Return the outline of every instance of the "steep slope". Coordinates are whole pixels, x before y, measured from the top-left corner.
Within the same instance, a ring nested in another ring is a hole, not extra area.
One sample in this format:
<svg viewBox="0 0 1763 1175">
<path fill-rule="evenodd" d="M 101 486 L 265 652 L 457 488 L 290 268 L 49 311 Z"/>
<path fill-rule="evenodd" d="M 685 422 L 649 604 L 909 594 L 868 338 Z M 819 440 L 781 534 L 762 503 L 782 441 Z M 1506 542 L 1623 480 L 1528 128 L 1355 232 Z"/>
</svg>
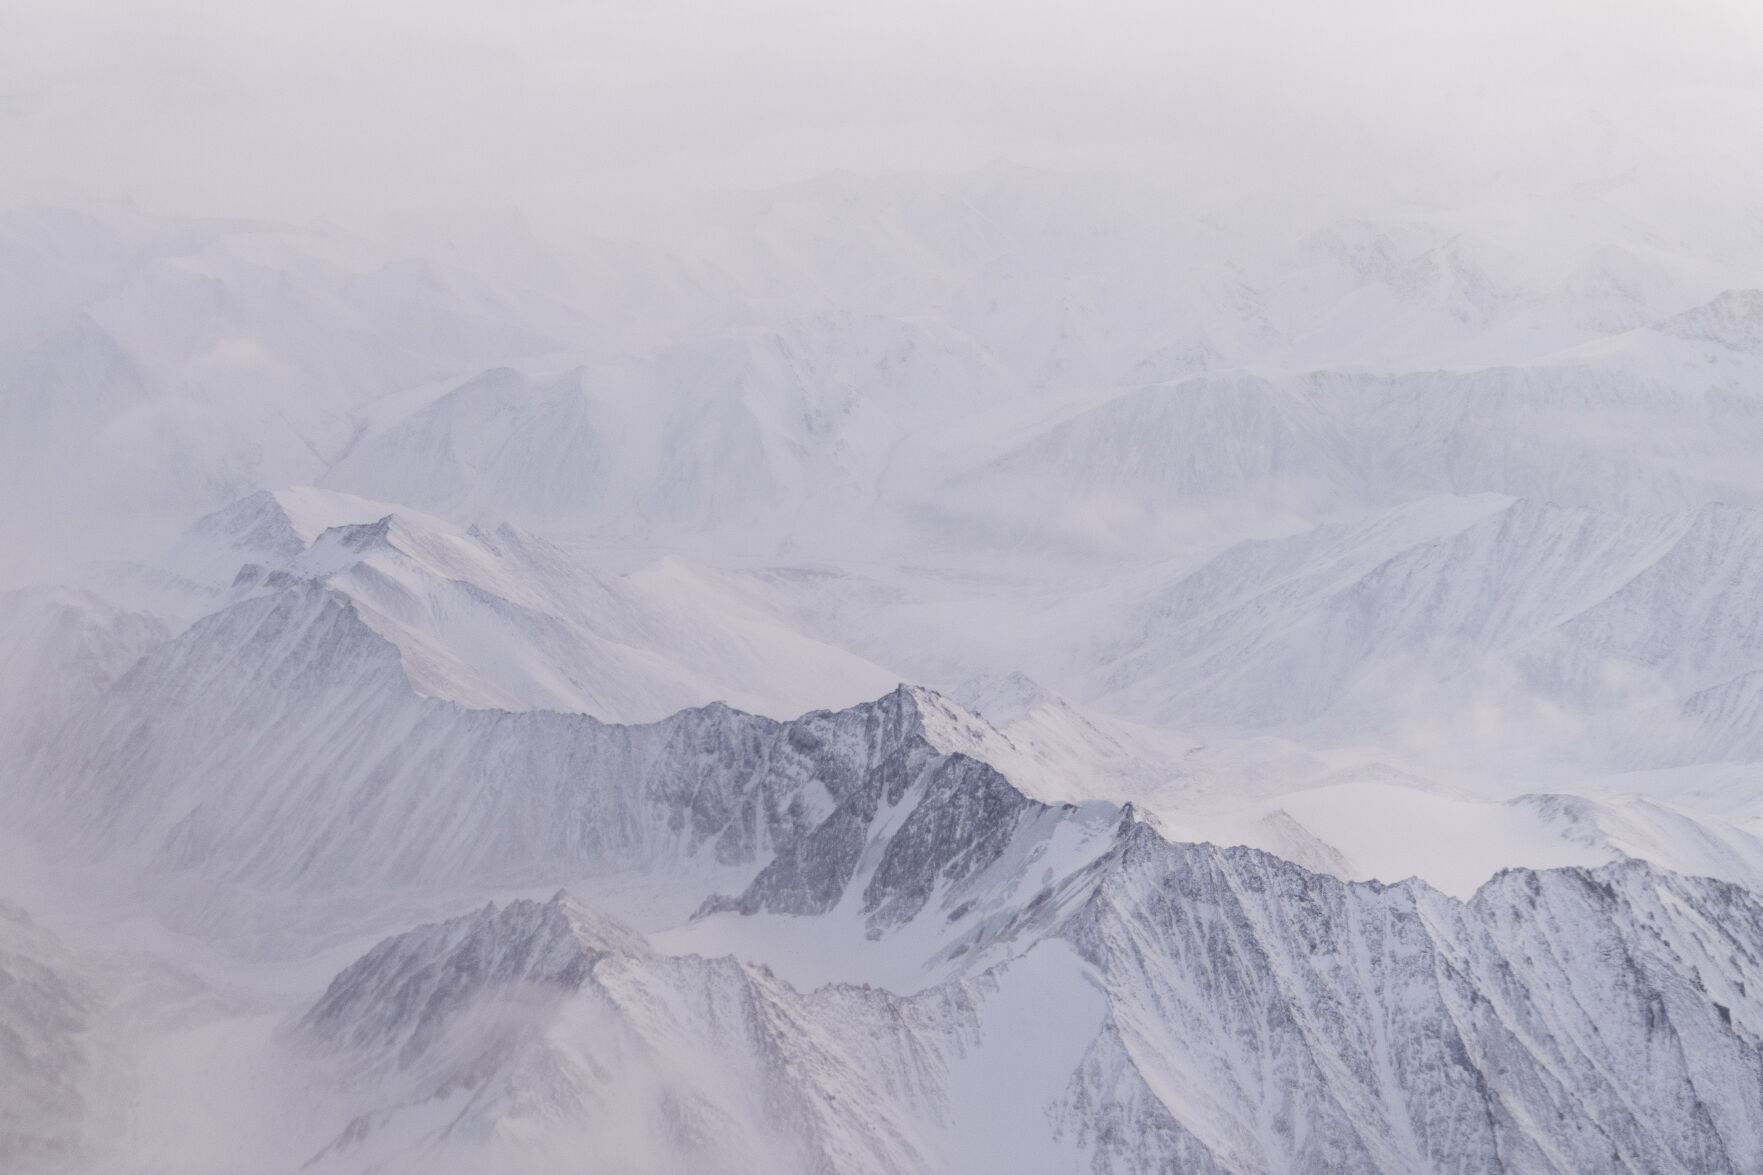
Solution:
<svg viewBox="0 0 1763 1175">
<path fill-rule="evenodd" d="M 1653 758 L 1667 762 L 1713 762 L 1728 761 L 1757 762 L 1763 756 L 1763 672 L 1752 671 L 1699 691 L 1685 699 L 1682 708 L 1682 724 L 1676 746 L 1667 746 L 1663 753 L 1653 751 Z"/>
<path fill-rule="evenodd" d="M 88 587 L 0 595 L 0 832 L 8 877 L 88 936 L 159 944 L 246 999 L 160 1031 L 148 962 L 87 959 L 0 909 L 0 1166 L 161 1171 L 625 1168 L 755 1171 L 1763 1171 L 1763 804 L 1763 473 L 1763 256 L 1747 219 L 1645 224 L 1628 183 L 1564 198 L 1361 210 L 1203 208 L 1206 196 L 1000 166 L 956 177 L 835 177 L 714 200 L 688 231 L 559 251 L 510 222 L 479 236 L 437 226 L 428 259 L 327 226 L 0 213 L 0 587 L 51 569 Z M 137 558 L 195 515 L 169 559 L 64 571 L 79 557 Z M 145 1088 L 126 1128 L 102 1119 L 134 1064 Z"/>
<path fill-rule="evenodd" d="M 1638 865 L 1503 874 L 1464 904 L 1415 883 L 1392 887 L 1338 883 L 1254 851 L 1172 844 L 1129 820 L 1111 851 L 1061 878 L 1062 895 L 1016 913 L 1001 957 L 911 997 L 835 985 L 807 994 L 749 964 L 657 955 L 634 934 L 564 899 L 494 908 L 387 940 L 341 974 L 298 1026 L 321 1060 L 376 1101 L 322 1160 L 340 1171 L 375 1162 L 507 1162 L 509 1146 L 531 1164 L 561 1145 L 622 1146 L 620 1114 L 671 1155 L 731 1172 L 769 1163 L 802 1170 L 925 1171 L 948 1169 L 956 1139 L 1002 1138 L 963 1089 L 977 1073 L 994 1082 L 986 1106 L 1025 1132 L 1018 1170 L 1380 1171 L 1756 1171 L 1763 1118 L 1763 1055 L 1757 1041 L 1763 910 L 1743 889 Z M 1054 1048 L 1064 1076 L 1010 1066 L 1012 1032 L 1044 1032 L 1048 1006 L 1072 1018 Z M 730 1140 L 722 1154 L 697 1153 L 710 1136 Z M 1079 993 L 1088 984 L 1105 1002 L 1094 1011 Z M 1023 997 L 1044 1012 L 1022 1021 Z"/>
<path fill-rule="evenodd" d="M 877 703 L 782 724 L 712 707 L 647 727 L 611 727 L 581 716 L 470 711 L 413 693 L 398 653 L 332 589 L 300 580 L 235 604 L 149 652 L 28 764 L 31 830 L 64 850 L 101 857 L 151 900 L 232 945 L 286 953 L 404 919 L 413 888 L 432 904 L 500 886 L 582 882 L 667 928 L 667 954 L 570 903 L 518 903 L 394 939 L 342 975 L 296 1031 L 316 1086 L 336 1091 L 295 1134 L 330 1168 L 543 1163 L 552 1146 L 618 1145 L 617 1123 L 648 1124 L 681 1161 L 726 1162 L 727 1169 L 937 1171 L 962 1162 L 961 1139 L 1021 1147 L 1016 1169 L 1417 1171 L 1760 1170 L 1763 909 L 1745 890 L 1629 862 L 1594 870 L 1508 871 L 1461 904 L 1421 884 L 1346 884 L 1251 850 L 1172 843 L 1119 809 L 1039 804 L 975 755 L 1007 736 L 935 697 L 902 689 Z M 779 955 L 780 979 L 759 970 L 786 921 L 832 951 L 863 942 L 842 966 L 854 981 L 891 955 L 890 990 L 796 984 L 794 961 Z M 1062 1071 L 1023 1064 L 1004 1042 L 1043 1031 Z M 747 931 L 732 961 L 689 957 L 695 945 Z M 1085 1009 L 1055 1031 L 1043 1013 L 1053 1003 Z M 240 936 L 274 916 L 285 941 Z M 707 1138 L 732 1138 L 727 1155 L 705 1158 Z M 1007 1122 L 1009 1138 L 972 1127 Z"/>
<path fill-rule="evenodd" d="M 1563 626 L 1565 637 L 1589 656 L 1615 658 L 1659 674 L 1673 690 L 1684 694 L 1715 685 L 1763 665 L 1763 625 L 1741 588 L 1763 572 L 1763 512 L 1717 503 L 1696 511 L 1669 548 L 1616 591 Z M 1568 673 L 1578 667 L 1568 662 Z"/>
<path fill-rule="evenodd" d="M 1427 795 L 1428 780 L 1394 775 L 1395 789 L 1372 786 L 1389 771 L 1376 763 L 1296 762 L 1279 743 L 1159 748 L 1127 727 L 1101 727 L 1025 682 L 999 684 L 975 697 L 997 724 L 925 691 L 897 691 L 880 701 L 782 723 L 714 705 L 643 726 L 609 725 L 582 714 L 474 709 L 425 694 L 411 661 L 448 628 L 397 629 L 418 591 L 398 592 L 401 560 L 482 574 L 483 539 L 393 523 L 327 529 L 293 562 L 310 570 L 345 568 L 325 580 L 271 573 L 235 603 L 155 648 L 20 759 L 11 773 L 14 827 L 116 871 L 138 867 L 157 880 L 144 890 L 190 925 L 229 936 L 252 924 L 255 903 L 277 908 L 280 927 L 252 949 L 290 950 L 302 925 L 324 925 L 360 891 L 383 895 L 376 928 L 494 887 L 579 883 L 661 869 L 673 880 L 640 900 L 645 925 L 665 925 L 696 909 L 779 917 L 845 908 L 865 931 L 909 923 L 927 903 L 986 919 L 1034 899 L 1047 879 L 1035 873 L 1093 856 L 1120 797 L 1132 796 L 1172 834 L 1262 845 L 1346 877 L 1424 875 L 1465 894 L 1501 864 L 1597 861 L 1624 853 L 1746 882 L 1755 874 L 1752 838 L 1739 830 L 1755 806 L 1710 813 L 1649 808 L 1661 835 L 1646 836 L 1620 808 L 1588 807 L 1583 817 L 1549 819 Z M 1477 634 L 1493 623 L 1474 608 L 1422 608 L 1427 624 Z M 1364 831 L 1391 825 L 1382 811 L 1413 818 L 1404 853 L 1378 849 Z M 1319 598 L 1357 581 L 1351 559 Z M 834 951 L 816 975 L 851 975 Z M 957 919 L 923 945 L 929 949 L 969 925 Z M 852 967 L 873 965 L 857 932 Z M 727 950 L 716 928 L 690 941 Z M 368 610 L 383 599 L 407 610 L 388 617 Z M 509 581 L 524 591 L 543 581 L 524 574 Z"/>
<path fill-rule="evenodd" d="M 1065 931 L 1114 996 L 1109 1029 L 1090 1053 L 1066 1103 L 1066 1127 L 1094 1147 L 1098 1172 L 1168 1167 L 1216 1171 L 1576 1171 L 1757 1170 L 1763 1113 L 1757 1028 L 1759 903 L 1739 887 L 1660 873 L 1636 862 L 1595 871 L 1505 872 L 1462 906 L 1420 886 L 1344 885 L 1250 851 L 1169 846 L 1144 831 L 1128 839 L 1090 902 Z"/>
<path fill-rule="evenodd" d="M 10 903 L 0 901 L 0 1165 L 17 1172 L 64 1171 L 86 1156 L 93 1127 L 89 1098 L 94 1058 L 90 1032 L 102 999 L 90 977 L 67 949 Z"/>
<path fill-rule="evenodd" d="M 1743 722 L 1718 716 L 1744 704 L 1744 677 L 1763 663 L 1754 618 L 1737 588 L 1763 570 L 1758 511 L 1720 503 L 1663 515 L 1609 514 L 1531 501 L 1435 499 L 1285 538 L 1245 542 L 1147 592 L 1116 627 L 1090 686 L 1098 705 L 1166 728 L 1309 731 L 1310 737 L 1377 739 L 1417 754 L 1430 747 L 1469 762 L 1550 764 L 1566 761 L 1593 772 L 1636 762 L 1692 762 L 1743 754 L 1733 733 Z"/>
<path fill-rule="evenodd" d="M 1135 710 L 1155 699 L 1159 710 L 1145 714 L 1167 724 L 1183 716 L 1216 721 L 1226 714 L 1240 722 L 1271 724 L 1305 719 L 1336 698 L 1358 649 L 1331 665 L 1329 642 L 1317 613 L 1332 613 L 1357 582 L 1407 550 L 1459 534 L 1508 505 L 1496 498 L 1430 500 L 1378 515 L 1362 524 L 1319 528 L 1294 537 L 1238 544 L 1143 602 L 1114 641 L 1115 660 L 1098 676 L 1120 709 Z"/>
<path fill-rule="evenodd" d="M 760 970 L 725 959 L 661 958 L 635 934 L 560 896 L 549 903 L 517 902 L 389 939 L 339 975 L 299 1024 L 297 1039 L 332 1070 L 363 1111 L 314 1162 L 314 1169 L 347 1171 L 390 1161 L 395 1170 L 556 1163 L 572 1148 L 586 1146 L 604 1163 L 736 1172 L 841 1170 L 879 1172 L 928 1169 L 948 1067 L 974 1035 L 974 1008 L 959 991 L 905 1000 L 883 991 L 852 988 L 802 995 Z"/>
<path fill-rule="evenodd" d="M 916 694 L 903 688 L 876 703 L 781 723 L 712 705 L 647 726 L 612 726 L 578 714 L 468 710 L 412 692 L 399 651 L 366 624 L 354 602 L 314 582 L 302 581 L 226 608 L 149 654 L 16 770 L 22 785 L 12 807 L 20 824 L 72 853 L 183 886 L 178 917 L 262 927 L 258 903 L 362 909 L 365 891 L 440 895 L 641 870 L 669 873 L 677 884 L 656 899 L 689 909 L 731 883 L 749 909 L 825 909 L 850 887 L 864 886 L 866 914 L 879 925 L 911 915 L 942 885 L 958 887 L 1012 853 L 1036 855 L 1044 842 L 1064 841 L 1077 809 L 1040 810 L 983 763 L 934 745 Z M 1013 892 L 1027 882 L 1006 869 L 996 883 Z M 289 923 L 272 940 L 296 935 Z"/>
<path fill-rule="evenodd" d="M 1189 782 L 1196 769 L 1188 759 L 1198 748 L 1192 740 L 1105 717 L 1074 705 L 1019 671 L 1004 675 L 988 675 L 964 681 L 951 694 L 952 701 L 985 721 L 974 727 L 973 754 L 998 767 L 1019 787 L 1042 801 L 1114 800 L 1138 802 L 1171 789 L 1178 781 Z"/>
<path fill-rule="evenodd" d="M 146 651 L 171 635 L 163 621 L 151 615 L 118 609 L 84 592 L 61 588 L 36 588 L 0 593 L 0 660 L 8 669 L 0 681 L 0 759 L 27 754 L 74 711 L 89 703 Z"/>
<path fill-rule="evenodd" d="M 665 556 L 622 571 L 598 568 L 581 552 L 509 527 L 463 530 L 419 511 L 302 486 L 249 497 L 200 521 L 170 555 L 168 564 L 192 580 L 214 584 L 219 600 L 236 599 L 297 580 L 320 582 L 351 600 L 368 626 L 398 647 L 408 678 L 419 692 L 475 708 L 544 709 L 589 713 L 610 721 L 654 721 L 685 707 L 719 701 L 784 718 L 818 706 L 850 704 L 882 693 L 898 679 L 874 665 L 797 632 L 736 597 L 680 559 Z M 197 615 L 220 602 L 195 600 Z"/>
<path fill-rule="evenodd" d="M 1763 500 L 1763 482 L 1738 455 L 1762 435 L 1753 359 L 1713 369 L 1643 349 L 1522 366 L 1396 374 L 1327 369 L 1276 378 L 1226 372 L 1128 391 L 1053 423 L 1006 454 L 959 476 L 956 491 L 980 502 L 991 483 L 1031 495 L 1046 510 L 1062 502 L 1088 503 L 1105 518 L 1130 510 L 1136 532 L 1154 536 L 1157 521 L 1186 510 L 1248 508 L 1315 519 L 1440 495 L 1500 494 L 1607 512 L 1662 512 L 1720 501 L 1754 505 Z"/>
</svg>

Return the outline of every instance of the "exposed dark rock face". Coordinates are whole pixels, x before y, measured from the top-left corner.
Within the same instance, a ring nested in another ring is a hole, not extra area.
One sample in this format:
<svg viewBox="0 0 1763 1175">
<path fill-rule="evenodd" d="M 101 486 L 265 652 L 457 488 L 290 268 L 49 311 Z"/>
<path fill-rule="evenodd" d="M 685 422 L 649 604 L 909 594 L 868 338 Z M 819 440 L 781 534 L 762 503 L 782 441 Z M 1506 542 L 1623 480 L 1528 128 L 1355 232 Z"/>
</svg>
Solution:
<svg viewBox="0 0 1763 1175">
<path fill-rule="evenodd" d="M 998 859 L 1024 817 L 1047 810 L 1025 798 L 989 765 L 935 745 L 920 716 L 918 695 L 904 687 L 870 704 L 781 723 L 712 704 L 647 726 L 613 726 L 582 715 L 469 710 L 414 694 L 401 674 L 398 651 L 369 629 L 346 599 L 315 584 L 298 584 L 219 611 L 142 659 L 30 766 L 24 817 L 85 855 L 134 854 L 152 871 L 221 882 L 219 901 L 243 892 L 314 894 L 352 890 L 465 890 L 482 885 L 547 884 L 600 871 L 671 868 L 687 860 L 748 872 L 739 896 L 709 900 L 705 908 L 815 915 L 831 909 L 855 880 L 876 926 L 897 924 L 918 913 L 938 885 L 957 885 Z"/>
<path fill-rule="evenodd" d="M 883 806 L 893 808 L 907 798 L 909 784 L 919 787 L 897 828 L 880 834 L 881 853 L 862 891 L 862 909 L 876 926 L 899 925 L 918 914 L 939 884 L 957 885 L 997 860 L 1020 830 L 1021 817 L 1047 808 L 1026 798 L 992 767 L 961 754 L 941 755 L 921 739 L 905 744 L 858 784 L 820 825 L 786 845 L 738 899 L 713 899 L 705 908 L 807 915 L 825 914 L 840 902 L 856 877 Z"/>
<path fill-rule="evenodd" d="M 1049 1144 L 1077 1145 L 1094 1172 L 1580 1172 L 1763 1172 L 1763 1002 L 1763 904 L 1741 888 L 1628 863 L 1595 870 L 1507 871 L 1464 904 L 1413 881 L 1394 886 L 1341 883 L 1256 851 L 1170 843 L 1128 817 L 1108 850 L 1015 911 L 1000 959 L 909 997 L 836 986 L 806 996 L 731 960 L 659 959 L 637 936 L 559 904 L 517 903 L 389 940 L 344 973 L 306 1020 L 308 1031 L 362 1056 L 419 1057 L 510 992 L 555 1023 L 572 1000 L 599 1004 L 619 982 L 740 990 L 747 1056 L 770 1106 L 797 1107 L 766 1121 L 811 1143 L 797 1157 L 809 1170 L 930 1171 L 944 1169 L 935 1146 L 905 1145 L 906 1123 L 949 1120 L 951 1060 L 1024 1025 L 996 1018 L 991 994 L 1043 944 L 1069 943 L 1107 1011 L 1062 1094 L 1044 1108 Z M 643 1001 L 640 1034 L 670 1038 L 699 997 Z M 937 837 L 907 837 L 908 816 L 893 837 L 944 877 L 961 873 L 961 857 L 936 854 Z M 989 781 L 951 758 L 971 792 L 938 827 L 987 810 Z M 473 1084 L 502 1080 L 515 1051 L 475 1050 Z M 775 871 L 765 897 L 787 903 L 793 876 L 812 897 L 826 875 Z M 688 1097 L 679 1111 L 695 1137 L 718 1112 Z M 875 1100 L 856 1118 L 844 1113 L 852 1082 Z M 575 1074 L 568 1099 L 599 1098 L 593 1078 Z M 1051 992 L 1044 1016 L 1059 1017 L 1071 993 Z M 913 903 L 916 888 L 885 890 Z M 552 1055 L 535 1035 L 523 1047 Z M 801 1109 L 832 1104 L 831 1118 Z"/>
<path fill-rule="evenodd" d="M 1763 903 L 1739 888 L 1629 863 L 1596 870 L 1507 871 L 1462 904 L 1413 881 L 1396 886 L 1340 883 L 1251 850 L 1165 844 L 1145 829 L 1128 836 L 1101 869 L 1091 899 L 1061 932 L 1102 975 L 1113 1000 L 1112 1024 L 1092 1049 L 1062 1109 L 1064 1125 L 1094 1147 L 1096 1170 L 1569 1172 L 1591 1171 L 1763 1171 L 1763 1054 L 1758 1051 L 1763 1009 L 1751 995 L 1763 976 Z"/>
<path fill-rule="evenodd" d="M 393 937 L 341 974 L 298 1029 L 390 1113 L 439 1098 L 468 1097 L 458 1119 L 489 1136 L 500 1122 L 614 1121 L 627 1088 L 646 1090 L 633 1112 L 690 1163 L 734 1137 L 727 1170 L 932 1171 L 948 1168 L 960 1068 L 1083 997 L 1103 1008 L 1031 1120 L 1096 1171 L 1559 1173 L 1763 1172 L 1763 902 L 1744 889 L 1629 862 L 1593 870 L 1507 871 L 1462 903 L 1420 884 L 1347 884 L 1253 850 L 1169 843 L 1125 809 L 1042 805 L 938 732 L 924 695 L 904 688 L 870 704 L 780 724 L 715 705 L 635 728 L 564 714 L 473 711 L 413 694 L 392 648 L 332 592 L 299 584 L 223 610 L 148 655 L 95 702 L 75 737 L 47 743 L 20 811 L 78 851 L 138 856 L 143 874 L 208 894 L 467 890 L 618 872 L 655 882 L 702 867 L 730 896 L 691 895 L 704 913 L 814 918 L 925 955 L 919 994 L 834 986 L 804 995 L 755 965 L 655 954 L 640 936 L 567 901 L 515 903 Z M 7 967 L 13 992 L 55 1025 L 82 1005 L 29 968 Z M 1065 976 L 1029 1014 L 1000 996 L 1021 975 Z M 371 1114 L 348 1137 L 374 1137 Z"/>
</svg>

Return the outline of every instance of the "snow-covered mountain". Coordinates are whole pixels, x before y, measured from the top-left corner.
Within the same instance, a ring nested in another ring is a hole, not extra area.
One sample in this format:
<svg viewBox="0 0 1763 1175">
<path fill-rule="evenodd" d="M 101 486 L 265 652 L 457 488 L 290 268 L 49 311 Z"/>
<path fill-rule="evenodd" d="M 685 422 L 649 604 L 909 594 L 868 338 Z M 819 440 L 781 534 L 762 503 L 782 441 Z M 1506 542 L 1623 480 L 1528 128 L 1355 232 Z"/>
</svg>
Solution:
<svg viewBox="0 0 1763 1175">
<path fill-rule="evenodd" d="M 1735 1172 L 1763 1170 L 1763 622 L 1763 253 L 1750 227 L 1649 206 L 1638 183 L 1329 211 L 1003 165 L 951 177 L 832 175 L 556 243 L 514 216 L 449 227 L 174 219 L 118 210 L 0 215 L 0 893 L 32 912 L 0 908 L 0 1166 L 27 1171 L 946 1171 Z"/>
<path fill-rule="evenodd" d="M 1172 843 L 1125 809 L 1041 804 L 971 753 L 1008 737 L 936 696 L 900 689 L 879 702 L 782 725 L 722 708 L 685 713 L 652 727 L 608 727 L 584 716 L 475 713 L 415 694 L 393 648 L 322 586 L 300 583 L 237 603 L 146 657 L 97 705 L 120 720 L 77 758 L 61 747 L 44 753 L 71 773 L 29 804 L 41 839 L 126 874 L 170 918 L 208 911 L 205 933 L 278 955 L 405 917 L 422 902 L 568 877 L 649 919 L 660 945 L 567 901 L 520 902 L 392 938 L 343 971 L 276 1048 L 280 1079 L 343 1093 L 311 1099 L 289 1135 L 326 1165 L 538 1162 L 583 1133 L 621 1145 L 611 1114 L 682 1163 L 731 1129 L 739 1145 L 714 1160 L 729 1169 L 947 1170 L 990 1136 L 965 1124 L 976 1086 L 1002 1079 L 1026 1033 L 1041 1066 L 1009 1087 L 1016 1146 L 1037 1129 L 1027 1169 L 1136 1169 L 1173 1163 L 1258 1171 L 1292 1163 L 1395 1172 L 1474 1155 L 1486 1170 L 1659 1169 L 1712 1164 L 1742 1171 L 1754 1152 L 1758 1050 L 1745 1019 L 1763 916 L 1747 889 L 1628 862 L 1597 871 L 1505 872 L 1464 905 L 1420 883 L 1347 885 L 1258 852 Z M 223 712 L 297 671 L 299 680 L 268 693 L 284 714 Z M 250 730 L 241 759 L 221 758 L 202 730 Z M 1039 999 L 1094 1010 L 1051 1030 Z"/>
<path fill-rule="evenodd" d="M 1599 870 L 1506 871 L 1464 904 L 1419 883 L 1346 885 L 1253 850 L 1171 843 L 1126 811 L 1104 818 L 1035 804 L 982 764 L 958 754 L 924 758 L 923 734 L 887 728 L 935 704 L 901 692 L 878 706 L 789 727 L 790 746 L 829 734 L 824 769 L 873 764 L 876 745 L 836 737 L 855 723 L 895 749 L 820 822 L 761 850 L 770 859 L 738 897 L 713 898 L 656 949 L 643 935 L 565 897 L 510 903 L 391 937 L 346 967 L 270 1047 L 277 1080 L 304 1092 L 283 1135 L 323 1169 L 549 1165 L 580 1144 L 630 1149 L 645 1161 L 723 1169 L 945 1170 L 981 1155 L 1019 1155 L 1015 1169 L 1278 1168 L 1409 1171 L 1447 1165 L 1510 1171 L 1755 1169 L 1759 1122 L 1756 975 L 1763 911 L 1748 890 L 1628 862 Z M 731 920 L 770 917 L 812 937 L 811 951 L 769 948 L 762 928 L 736 959 L 681 952 L 731 934 Z M 656 798 L 700 826 L 703 794 Z M 737 859 L 725 827 L 704 851 Z M 272 888 L 282 894 L 329 883 L 307 875 Z M 623 849 L 583 844 L 578 852 L 619 857 Z M 844 970 L 830 986 L 804 977 Z"/>
<path fill-rule="evenodd" d="M 1015 957 L 906 997 L 873 987 L 825 986 L 808 995 L 750 964 L 659 956 L 637 935 L 562 898 L 493 908 L 386 940 L 340 974 L 295 1030 L 333 1068 L 393 1102 L 356 1119 L 320 1161 L 365 1154 L 413 1167 L 487 1134 L 499 1148 L 558 1154 L 583 1122 L 618 1113 L 668 1161 L 732 1170 L 947 1170 L 976 1154 L 1012 1158 L 1012 1170 L 1062 1170 L 1086 1159 L 1093 1170 L 1754 1170 L 1760 1121 L 1752 957 L 1763 914 L 1745 890 L 1631 867 L 1504 875 L 1466 905 L 1419 886 L 1344 886 L 1251 851 L 1172 845 L 1130 823 L 1114 848 L 1032 914 L 1034 944 Z M 1010 1106 L 1004 1090 L 1055 1094 L 1034 1114 L 971 1121 L 963 1114 L 982 1080 L 993 1103 Z M 1046 1001 L 1033 1011 L 1021 998 L 1031 983 Z"/>
<path fill-rule="evenodd" d="M 599 567 L 576 551 L 503 524 L 492 532 L 455 526 L 415 510 L 308 488 L 256 494 L 195 524 L 172 557 L 186 580 L 215 590 L 192 601 L 198 611 L 217 600 L 236 601 L 298 582 L 320 584 L 348 600 L 366 625 L 397 647 L 406 674 L 419 692 L 477 708 L 572 710 L 615 721 L 653 720 L 712 697 L 784 718 L 825 703 L 849 704 L 884 691 L 895 682 L 886 671 L 774 620 L 676 558 L 662 556 L 617 573 Z"/>
</svg>

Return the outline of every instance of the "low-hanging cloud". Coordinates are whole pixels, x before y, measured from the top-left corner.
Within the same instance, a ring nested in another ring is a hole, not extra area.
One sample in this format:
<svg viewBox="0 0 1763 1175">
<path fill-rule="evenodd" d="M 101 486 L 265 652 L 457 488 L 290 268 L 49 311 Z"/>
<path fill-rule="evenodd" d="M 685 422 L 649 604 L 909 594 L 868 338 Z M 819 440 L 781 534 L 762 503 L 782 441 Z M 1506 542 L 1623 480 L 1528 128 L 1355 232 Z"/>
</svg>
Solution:
<svg viewBox="0 0 1763 1175">
<path fill-rule="evenodd" d="M 307 213 L 489 201 L 559 208 L 681 184 L 776 183 L 832 167 L 910 170 L 964 168 L 999 155 L 1045 165 L 1159 166 L 1203 181 L 1274 170 L 1368 188 L 1434 173 L 1540 167 L 1567 154 L 1592 167 L 1620 168 L 1639 151 L 1737 155 L 1763 103 L 1754 65 L 1763 46 L 1763 15 L 1736 1 L 1667 5 L 1649 0 L 1406 4 L 1377 0 L 1318 5 L 1276 0 L 1229 6 L 1113 0 L 1087 5 L 966 0 L 959 4 L 823 5 L 787 0 L 720 5 L 685 0 L 639 5 L 464 1 L 418 6 L 400 2 L 208 5 L 189 0 L 90 0 L 0 13 L 0 150 L 10 162 L 5 195 L 33 199 L 126 199 L 169 211 Z"/>
</svg>

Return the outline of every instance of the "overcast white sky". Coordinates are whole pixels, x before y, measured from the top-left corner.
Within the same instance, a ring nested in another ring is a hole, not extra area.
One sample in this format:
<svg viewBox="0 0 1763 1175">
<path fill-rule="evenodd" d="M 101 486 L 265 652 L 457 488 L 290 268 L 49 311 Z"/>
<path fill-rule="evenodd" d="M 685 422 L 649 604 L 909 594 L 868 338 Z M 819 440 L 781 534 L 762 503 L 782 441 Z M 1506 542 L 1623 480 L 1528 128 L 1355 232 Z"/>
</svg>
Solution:
<svg viewBox="0 0 1763 1175">
<path fill-rule="evenodd" d="M 1529 167 L 1556 155 L 1613 167 L 1641 148 L 1691 162 L 1741 156 L 1756 143 L 1763 117 L 1763 6 L 1747 0 L 1463 0 L 1251 0 L 1234 3 L 1005 0 L 896 0 L 883 4 L 677 0 L 625 3 L 506 0 L 238 2 L 191 0 L 0 0 L 0 145 L 6 197 L 54 200 L 120 198 L 167 210 L 290 214 L 484 202 L 556 206 L 681 183 L 774 183 L 831 168 L 957 170 L 998 156 L 1046 165 L 1147 163 L 1201 169 L 1312 166 L 1398 175 L 1412 169 Z"/>
</svg>

